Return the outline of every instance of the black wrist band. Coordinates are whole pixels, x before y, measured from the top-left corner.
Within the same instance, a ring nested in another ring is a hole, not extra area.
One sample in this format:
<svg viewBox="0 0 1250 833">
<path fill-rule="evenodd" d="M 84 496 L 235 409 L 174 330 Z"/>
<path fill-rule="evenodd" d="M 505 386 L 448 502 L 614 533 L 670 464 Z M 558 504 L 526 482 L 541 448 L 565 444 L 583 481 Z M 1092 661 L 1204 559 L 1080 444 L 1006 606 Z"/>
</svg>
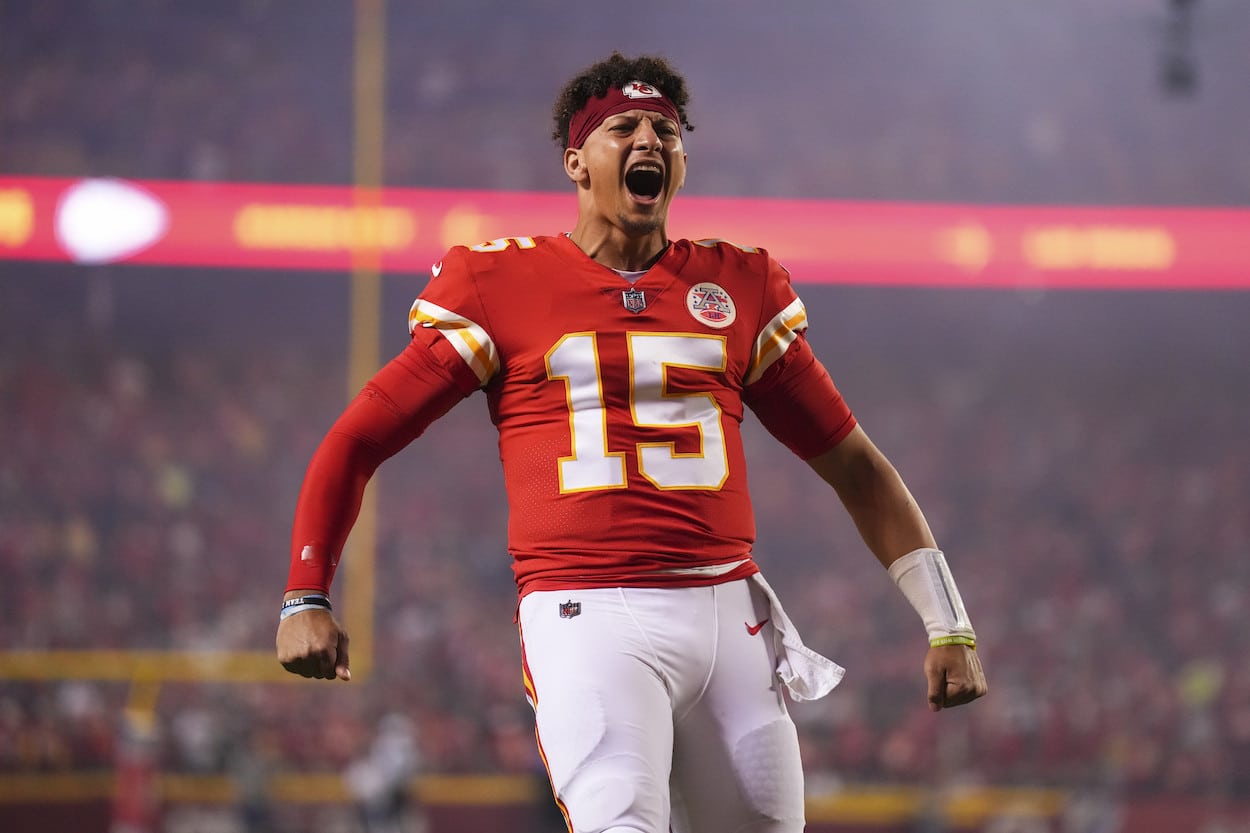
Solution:
<svg viewBox="0 0 1250 833">
<path fill-rule="evenodd" d="M 283 601 L 282 606 L 282 610 L 299 605 L 310 605 L 324 608 L 328 610 L 332 610 L 331 604 L 328 598 L 323 595 L 306 595 L 288 599 Z"/>
</svg>

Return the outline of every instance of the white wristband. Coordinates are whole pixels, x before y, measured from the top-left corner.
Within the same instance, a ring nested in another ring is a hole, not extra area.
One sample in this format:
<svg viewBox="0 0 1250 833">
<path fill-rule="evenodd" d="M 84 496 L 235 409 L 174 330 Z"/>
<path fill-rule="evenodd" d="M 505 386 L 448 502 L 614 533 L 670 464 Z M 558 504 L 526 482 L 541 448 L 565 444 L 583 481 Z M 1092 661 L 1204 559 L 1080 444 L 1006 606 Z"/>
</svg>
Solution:
<svg viewBox="0 0 1250 833">
<path fill-rule="evenodd" d="M 894 561 L 888 568 L 888 573 L 922 619 L 932 646 L 951 644 L 963 644 L 975 647 L 975 634 L 956 585 L 942 552 L 931 548 L 922 548 L 913 551 Z"/>
<path fill-rule="evenodd" d="M 283 609 L 280 613 L 280 621 L 283 621 L 292 616 L 300 613 L 315 610 L 327 610 L 322 606 L 310 604 L 302 604 Z"/>
</svg>

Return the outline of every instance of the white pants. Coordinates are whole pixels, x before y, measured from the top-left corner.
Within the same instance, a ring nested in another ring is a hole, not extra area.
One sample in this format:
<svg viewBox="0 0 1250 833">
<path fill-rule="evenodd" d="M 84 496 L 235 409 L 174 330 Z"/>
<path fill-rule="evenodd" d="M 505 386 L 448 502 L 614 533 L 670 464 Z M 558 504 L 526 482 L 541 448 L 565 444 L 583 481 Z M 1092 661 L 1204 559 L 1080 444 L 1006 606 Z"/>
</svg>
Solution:
<svg viewBox="0 0 1250 833">
<path fill-rule="evenodd" d="M 769 602 L 755 581 L 741 580 L 710 587 L 670 589 L 625 588 L 532 592 L 520 604 L 519 617 L 527 693 L 535 709 L 538 740 L 556 795 L 573 833 L 669 833 L 714 833 L 796 833 L 804 828 L 804 792 L 798 742 L 775 672 L 777 664 Z"/>
</svg>

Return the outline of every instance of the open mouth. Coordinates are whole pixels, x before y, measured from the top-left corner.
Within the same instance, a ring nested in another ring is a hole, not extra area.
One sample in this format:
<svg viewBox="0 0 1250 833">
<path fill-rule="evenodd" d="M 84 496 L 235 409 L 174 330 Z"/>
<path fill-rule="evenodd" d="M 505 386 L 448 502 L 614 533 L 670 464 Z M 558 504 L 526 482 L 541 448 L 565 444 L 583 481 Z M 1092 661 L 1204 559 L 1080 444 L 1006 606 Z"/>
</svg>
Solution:
<svg viewBox="0 0 1250 833">
<path fill-rule="evenodd" d="M 630 193 L 636 198 L 645 201 L 654 200 L 659 197 L 663 187 L 664 177 L 662 169 L 657 165 L 650 163 L 641 163 L 627 170 L 625 177 L 625 184 Z"/>
</svg>

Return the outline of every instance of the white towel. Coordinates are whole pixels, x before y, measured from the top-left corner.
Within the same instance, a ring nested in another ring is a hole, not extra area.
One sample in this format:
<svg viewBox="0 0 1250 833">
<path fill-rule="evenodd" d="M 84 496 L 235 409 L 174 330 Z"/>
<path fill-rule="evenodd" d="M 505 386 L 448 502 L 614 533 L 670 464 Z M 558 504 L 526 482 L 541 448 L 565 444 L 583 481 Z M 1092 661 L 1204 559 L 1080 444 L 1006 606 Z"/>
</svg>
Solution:
<svg viewBox="0 0 1250 833">
<path fill-rule="evenodd" d="M 795 701 L 806 701 L 819 699 L 831 691 L 843 678 L 846 669 L 807 647 L 784 610 L 776 594 L 760 573 L 751 576 L 768 599 L 774 636 L 774 646 L 778 658 L 776 672 L 779 678 Z"/>
</svg>

